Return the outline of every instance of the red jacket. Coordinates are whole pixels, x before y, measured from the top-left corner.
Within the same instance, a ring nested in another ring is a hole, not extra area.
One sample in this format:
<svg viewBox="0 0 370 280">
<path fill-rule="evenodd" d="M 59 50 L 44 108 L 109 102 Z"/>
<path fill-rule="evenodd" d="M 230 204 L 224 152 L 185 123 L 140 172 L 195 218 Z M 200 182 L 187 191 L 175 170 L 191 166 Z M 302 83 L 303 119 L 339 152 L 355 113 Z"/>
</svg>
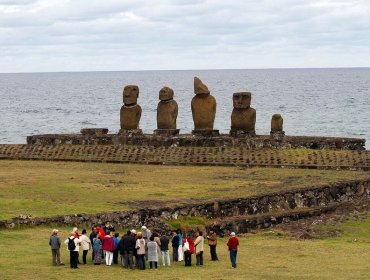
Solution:
<svg viewBox="0 0 370 280">
<path fill-rule="evenodd" d="M 237 248 L 239 245 L 238 238 L 234 236 L 232 237 L 230 237 L 227 243 L 228 249 L 231 250 L 237 250 Z"/>
<path fill-rule="evenodd" d="M 194 242 L 192 238 L 184 238 L 182 242 L 183 246 L 187 240 L 189 244 L 189 251 L 192 255 L 194 253 L 195 249 Z"/>
<path fill-rule="evenodd" d="M 109 236 L 111 235 L 107 235 L 103 238 L 102 245 L 102 250 L 109 251 L 114 251 L 114 242 L 113 237 Z"/>
<path fill-rule="evenodd" d="M 99 227 L 96 228 L 96 229 L 99 234 L 100 232 L 100 239 L 103 240 L 105 236 L 105 232 L 103 228 Z"/>
</svg>

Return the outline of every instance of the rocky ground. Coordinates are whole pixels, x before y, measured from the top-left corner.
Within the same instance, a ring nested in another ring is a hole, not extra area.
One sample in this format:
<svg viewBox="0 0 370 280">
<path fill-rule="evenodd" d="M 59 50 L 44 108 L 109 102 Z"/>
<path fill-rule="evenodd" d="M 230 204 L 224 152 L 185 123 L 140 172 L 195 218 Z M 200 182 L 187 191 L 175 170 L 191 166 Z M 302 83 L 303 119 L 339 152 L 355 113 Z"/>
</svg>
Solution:
<svg viewBox="0 0 370 280">
<path fill-rule="evenodd" d="M 348 202 L 347 202 L 338 207 L 334 212 L 325 214 L 318 216 L 278 225 L 269 230 L 278 231 L 282 231 L 286 233 L 290 236 L 297 239 L 319 239 L 329 237 L 335 237 L 341 235 L 343 232 L 340 226 L 340 224 L 349 220 L 367 220 L 370 207 L 370 200 L 364 199 Z"/>
</svg>

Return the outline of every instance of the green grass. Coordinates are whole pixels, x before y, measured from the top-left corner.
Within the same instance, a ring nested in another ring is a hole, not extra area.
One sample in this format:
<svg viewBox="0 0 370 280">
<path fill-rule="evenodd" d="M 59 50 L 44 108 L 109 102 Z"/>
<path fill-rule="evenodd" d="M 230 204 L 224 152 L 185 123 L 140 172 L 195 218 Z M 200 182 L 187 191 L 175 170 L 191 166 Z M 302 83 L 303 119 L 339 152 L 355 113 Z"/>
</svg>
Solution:
<svg viewBox="0 0 370 280">
<path fill-rule="evenodd" d="M 182 229 L 195 228 L 198 226 L 204 226 L 206 225 L 208 221 L 206 218 L 200 217 L 183 217 L 179 219 L 175 219 L 168 221 L 166 221 L 166 223 L 170 228 L 177 229 L 181 228 Z"/>
<path fill-rule="evenodd" d="M 238 254 L 238 269 L 231 269 L 225 239 L 219 239 L 218 250 L 220 261 L 215 263 L 210 261 L 210 255 L 206 246 L 204 267 L 200 268 L 194 266 L 190 268 L 185 268 L 182 263 L 177 263 L 169 268 L 160 267 L 157 271 L 129 271 L 117 266 L 108 267 L 104 265 L 97 267 L 92 265 L 90 259 L 86 266 L 80 265 L 79 271 L 71 270 L 68 266 L 62 267 L 51 267 L 51 254 L 48 244 L 48 240 L 51 228 L 42 227 L 17 230 L 0 230 L 0 263 L 1 279 L 99 279 L 103 276 L 108 279 L 120 279 L 124 278 L 135 279 L 370 279 L 370 218 L 364 221 L 350 221 L 338 226 L 344 230 L 343 236 L 325 239 L 300 241 L 291 239 L 286 235 L 279 232 L 264 232 L 253 235 L 249 234 L 240 238 L 240 246 Z M 68 264 L 68 253 L 64 245 L 61 251 L 63 261 Z M 69 228 L 63 228 L 60 234 L 62 241 L 67 235 Z"/>
<path fill-rule="evenodd" d="M 369 175 L 369 172 L 351 171 L 260 168 L 242 169 L 231 167 L 157 166 L 121 164 L 23 161 L 0 161 L 0 219 L 8 219 L 23 214 L 30 214 L 34 217 L 79 213 L 90 213 L 146 207 L 165 206 L 202 202 L 207 200 L 236 198 L 310 186 L 315 186 L 332 182 L 363 178 Z"/>
</svg>

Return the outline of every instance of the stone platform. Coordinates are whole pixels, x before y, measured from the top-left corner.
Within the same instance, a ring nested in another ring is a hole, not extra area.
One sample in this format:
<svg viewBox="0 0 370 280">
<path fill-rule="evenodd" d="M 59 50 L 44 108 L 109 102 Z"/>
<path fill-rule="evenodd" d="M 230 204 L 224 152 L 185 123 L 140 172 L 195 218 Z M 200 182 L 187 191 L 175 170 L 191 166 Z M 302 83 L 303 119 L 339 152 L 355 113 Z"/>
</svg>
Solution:
<svg viewBox="0 0 370 280">
<path fill-rule="evenodd" d="M 365 139 L 355 138 L 331 137 L 305 136 L 285 136 L 276 138 L 269 135 L 258 135 L 254 137 L 233 137 L 227 134 L 222 134 L 215 136 L 206 136 L 187 134 L 172 135 L 160 134 L 134 134 L 130 135 L 108 134 L 46 134 L 42 135 L 27 136 L 27 144 L 50 145 L 66 144 L 83 145 L 132 145 L 162 147 L 243 147 L 249 149 L 274 148 L 298 148 L 321 149 L 348 150 L 365 150 Z"/>
</svg>

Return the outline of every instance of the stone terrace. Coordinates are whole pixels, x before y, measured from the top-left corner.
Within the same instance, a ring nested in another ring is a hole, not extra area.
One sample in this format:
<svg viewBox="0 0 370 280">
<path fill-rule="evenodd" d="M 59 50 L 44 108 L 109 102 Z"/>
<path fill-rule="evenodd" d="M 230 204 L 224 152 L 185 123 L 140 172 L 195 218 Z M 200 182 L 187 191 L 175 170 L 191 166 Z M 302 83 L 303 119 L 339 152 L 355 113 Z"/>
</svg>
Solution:
<svg viewBox="0 0 370 280">
<path fill-rule="evenodd" d="M 124 145 L 62 145 L 0 145 L 0 159 L 41 160 L 70 161 L 102 162 L 115 163 L 133 163 L 167 165 L 211 165 L 228 166 L 251 167 L 271 167 L 294 168 L 337 169 L 351 169 L 370 170 L 370 152 L 365 150 L 349 151 L 351 150 L 323 150 L 301 149 L 257 149 L 251 150 L 244 147 L 163 147 Z"/>
</svg>

